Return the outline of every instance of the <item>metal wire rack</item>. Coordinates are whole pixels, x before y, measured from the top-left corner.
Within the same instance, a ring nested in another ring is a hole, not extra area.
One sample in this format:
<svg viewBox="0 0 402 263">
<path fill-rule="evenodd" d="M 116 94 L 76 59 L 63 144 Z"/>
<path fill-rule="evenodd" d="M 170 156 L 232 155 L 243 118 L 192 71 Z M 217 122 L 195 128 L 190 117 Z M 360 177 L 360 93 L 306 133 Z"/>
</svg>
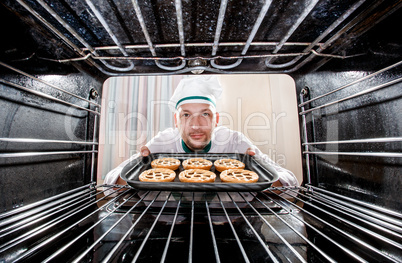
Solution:
<svg viewBox="0 0 402 263">
<path fill-rule="evenodd" d="M 71 102 L 67 99 L 62 99 L 40 90 L 37 86 L 29 87 L 24 86 L 4 78 L 0 78 L 0 83 L 18 90 L 32 94 L 36 98 L 41 98 L 74 108 L 87 113 L 88 114 L 94 114 L 94 131 L 96 134 L 98 127 L 98 117 L 100 114 L 100 105 L 97 101 L 97 96 L 92 99 L 87 99 L 77 95 L 49 82 L 20 70 L 0 61 L 0 66 L 4 67 L 20 77 L 25 77 L 34 82 L 35 83 L 43 83 L 45 86 L 62 93 L 74 99 L 78 99 L 78 102 Z M 68 144 L 86 146 L 92 146 L 92 149 L 61 151 L 26 151 L 0 153 L 0 158 L 16 158 L 38 156 L 65 155 L 68 154 L 92 154 L 91 178 L 94 179 L 94 155 L 98 152 L 96 148 L 98 144 L 95 137 L 90 141 L 48 139 L 34 138 L 9 138 L 1 137 L 0 142 L 5 142 L 22 144 L 34 144 L 38 145 L 42 144 L 55 145 L 64 145 Z M 83 102 L 86 106 L 81 106 Z"/>
<path fill-rule="evenodd" d="M 402 214 L 345 197 L 313 186 L 284 188 L 270 188 L 263 192 L 140 192 L 121 186 L 106 185 L 98 186 L 91 184 L 30 205 L 0 215 L 0 260 L 14 262 L 38 260 L 42 262 L 58 261 L 79 262 L 207 262 L 275 262 L 351 262 L 400 262 L 402 253 Z M 117 189 L 108 196 L 104 196 L 104 190 Z"/>
<path fill-rule="evenodd" d="M 302 123 L 302 133 L 304 150 L 303 153 L 306 157 L 307 163 L 310 163 L 310 155 L 319 155 L 323 156 L 327 155 L 340 156 L 338 155 L 355 156 L 382 157 L 397 158 L 401 158 L 402 154 L 399 152 L 378 152 L 370 150 L 364 151 L 351 151 L 347 152 L 343 151 L 329 151 L 316 148 L 317 146 L 324 145 L 335 145 L 350 144 L 348 145 L 359 144 L 388 143 L 392 143 L 396 144 L 402 141 L 402 137 L 368 138 L 364 138 L 344 140 L 312 141 L 308 140 L 309 135 L 307 125 L 308 125 L 306 116 L 311 115 L 317 112 L 318 117 L 320 115 L 319 110 L 329 108 L 332 106 L 337 106 L 343 102 L 361 97 L 362 96 L 378 91 L 382 89 L 392 87 L 400 84 L 402 78 L 395 78 L 387 82 L 376 85 L 370 84 L 368 88 L 364 87 L 359 91 L 353 93 L 346 96 L 335 94 L 350 87 L 358 84 L 363 85 L 364 81 L 368 80 L 372 80 L 377 76 L 391 70 L 399 67 L 402 63 L 402 61 L 399 61 L 389 66 L 357 79 L 339 87 L 330 88 L 330 91 L 312 98 L 305 100 L 306 90 L 302 90 L 299 97 L 301 103 L 297 106 L 299 107 Z M 333 94 L 342 97 L 340 98 L 331 98 L 329 102 L 320 103 L 320 99 L 322 101 Z M 311 183 L 310 167 L 307 165 L 307 183 Z M 304 108 L 309 106 L 309 109 Z"/>
<path fill-rule="evenodd" d="M 359 54 L 349 55 L 330 53 L 323 53 L 343 35 L 369 16 L 372 11 L 383 2 L 379 1 L 373 4 L 367 4 L 367 0 L 361 0 L 347 6 L 340 14 L 329 19 L 332 23 L 328 24 L 325 29 L 320 29 L 318 34 L 314 34 L 313 41 L 290 41 L 302 27 L 306 27 L 306 21 L 313 16 L 316 11 L 320 9 L 318 0 L 302 3 L 295 2 L 294 5 L 300 5 L 297 17 L 290 28 L 284 27 L 281 31 L 281 36 L 275 41 L 263 41 L 254 39 L 257 34 L 266 24 L 267 14 L 274 9 L 274 1 L 267 0 L 257 5 L 256 18 L 252 25 L 247 26 L 247 31 L 240 34 L 247 35 L 240 41 L 234 41 L 222 36 L 225 29 L 228 25 L 228 10 L 233 3 L 224 0 L 220 2 L 217 17 L 213 19 L 215 25 L 212 42 L 192 42 L 187 40 L 189 33 L 185 25 L 189 23 L 187 5 L 178 0 L 171 3 L 174 8 L 167 9 L 162 12 L 172 9 L 169 14 L 169 24 L 176 40 L 171 43 L 159 43 L 153 39 L 157 33 L 150 31 L 154 26 L 155 21 L 150 21 L 147 15 L 148 8 L 136 0 L 125 2 L 115 6 L 88 0 L 79 5 L 67 2 L 68 8 L 72 13 L 66 16 L 62 11 L 42 0 L 29 1 L 17 0 L 20 5 L 68 46 L 79 57 L 67 58 L 46 58 L 61 63 L 84 61 L 96 68 L 101 72 L 108 75 L 121 75 L 134 74 L 138 71 L 136 67 L 139 61 L 152 61 L 161 74 L 175 74 L 184 73 L 196 70 L 220 73 L 226 73 L 242 64 L 242 60 L 253 59 L 261 59 L 265 65 L 264 72 L 276 72 L 289 73 L 298 70 L 316 57 L 325 57 L 345 59 Z M 120 8 L 132 8 L 133 17 L 138 23 L 137 27 L 146 43 L 124 43 L 124 39 L 132 37 L 123 34 L 115 28 L 125 28 L 128 17 L 122 18 L 120 14 L 124 13 Z M 96 21 L 86 21 L 83 17 L 81 22 L 74 22 L 67 17 L 79 17 L 85 9 Z M 199 56 L 186 50 L 196 47 L 205 50 L 211 50 L 210 54 L 203 52 Z M 230 54 L 217 52 L 226 47 L 241 48 L 241 52 L 232 50 Z M 103 38 L 96 39 L 102 43 L 95 45 L 90 36 L 103 33 Z M 91 27 L 95 26 L 92 32 L 88 32 L 88 27 L 84 30 L 79 24 L 92 23 Z M 248 51 L 251 46 L 264 51 L 256 53 Z M 167 55 L 168 50 L 174 48 L 180 52 Z M 290 58 L 287 62 L 276 61 L 281 58 Z M 142 54 L 144 50 L 148 51 L 148 55 Z M 203 25 L 198 25 L 201 32 Z M 111 41 L 114 45 L 107 44 Z M 116 21 L 120 23 L 115 25 Z"/>
</svg>

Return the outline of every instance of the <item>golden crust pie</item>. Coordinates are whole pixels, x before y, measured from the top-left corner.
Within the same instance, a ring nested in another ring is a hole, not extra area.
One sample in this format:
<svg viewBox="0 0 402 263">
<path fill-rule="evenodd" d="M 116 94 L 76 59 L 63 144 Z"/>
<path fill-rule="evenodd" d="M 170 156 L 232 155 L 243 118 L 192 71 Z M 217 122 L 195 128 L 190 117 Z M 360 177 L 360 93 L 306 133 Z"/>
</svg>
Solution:
<svg viewBox="0 0 402 263">
<path fill-rule="evenodd" d="M 188 159 L 184 161 L 183 161 L 182 165 L 185 170 L 190 169 L 197 169 L 210 170 L 210 169 L 212 166 L 212 162 L 208 160 L 201 158 L 191 158 L 193 159 Z"/>
<path fill-rule="evenodd" d="M 139 179 L 140 181 L 149 182 L 172 182 L 175 178 L 176 174 L 173 170 L 165 168 L 155 168 L 144 171 L 140 174 Z"/>
<path fill-rule="evenodd" d="M 229 169 L 224 171 L 220 174 L 220 178 L 222 182 L 235 183 L 254 183 L 258 181 L 259 176 L 255 172 L 247 170 L 239 169 Z"/>
<path fill-rule="evenodd" d="M 169 169 L 174 170 L 178 169 L 180 165 L 180 160 L 173 158 L 159 158 L 161 159 L 156 159 L 151 162 L 152 169 L 153 168 L 165 168 Z"/>
<path fill-rule="evenodd" d="M 221 160 L 216 160 L 214 163 L 215 169 L 220 172 L 221 172 L 228 169 L 243 169 L 245 168 L 245 164 L 243 162 L 233 159 L 219 159 Z"/>
<path fill-rule="evenodd" d="M 182 171 L 179 175 L 179 178 L 181 182 L 192 183 L 210 183 L 215 181 L 216 176 L 213 172 L 201 169 L 188 169 L 190 170 L 186 170 Z"/>
</svg>

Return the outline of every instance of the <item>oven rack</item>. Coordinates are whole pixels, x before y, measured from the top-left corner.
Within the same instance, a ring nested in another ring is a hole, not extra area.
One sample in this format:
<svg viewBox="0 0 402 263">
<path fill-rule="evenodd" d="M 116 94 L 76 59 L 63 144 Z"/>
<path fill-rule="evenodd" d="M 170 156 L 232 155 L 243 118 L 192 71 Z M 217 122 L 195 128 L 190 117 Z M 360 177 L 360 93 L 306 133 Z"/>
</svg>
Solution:
<svg viewBox="0 0 402 263">
<path fill-rule="evenodd" d="M 244 59 L 261 59 L 265 67 L 264 72 L 271 73 L 279 72 L 290 73 L 298 70 L 316 57 L 343 59 L 357 55 L 340 55 L 323 52 L 335 44 L 337 40 L 370 16 L 382 1 L 371 4 L 366 0 L 359 0 L 349 6 L 325 29 L 319 31 L 311 42 L 294 42 L 290 41 L 297 31 L 306 26 L 306 20 L 319 10 L 319 0 L 313 0 L 300 6 L 300 12 L 290 28 L 284 28 L 276 41 L 258 41 L 254 39 L 269 11 L 274 1 L 266 0 L 258 6 L 259 10 L 258 16 L 242 41 L 234 41 L 230 39 L 223 39 L 222 34 L 223 27 L 228 25 L 224 23 L 228 6 L 233 4 L 227 0 L 220 1 L 218 14 L 215 20 L 216 24 L 213 42 L 200 42 L 196 43 L 186 42 L 185 26 L 186 22 L 183 13 L 188 13 L 181 0 L 174 0 L 174 12 L 167 14 L 177 23 L 172 23 L 175 33 L 176 43 L 156 43 L 152 39 L 157 32 L 151 32 L 149 28 L 155 22 L 150 20 L 144 14 L 144 9 L 137 0 L 129 1 L 128 5 L 132 9 L 133 17 L 138 23 L 146 44 L 131 44 L 123 43 L 123 38 L 128 37 L 116 32 L 111 26 L 115 20 L 119 21 L 119 28 L 126 28 L 125 21 L 119 20 L 121 9 L 104 4 L 102 7 L 94 1 L 86 0 L 84 7 L 96 21 L 98 27 L 92 31 L 100 32 L 88 32 L 88 27 L 84 30 L 80 27 L 79 23 L 95 23 L 87 21 L 72 22 L 61 11 L 41 0 L 28 1 L 22 0 L 16 0 L 20 5 L 55 35 L 62 40 L 64 44 L 78 56 L 73 58 L 45 58 L 49 60 L 62 63 L 83 61 L 96 68 L 101 72 L 110 76 L 138 74 L 135 63 L 139 61 L 153 61 L 157 69 L 163 69 L 162 74 L 173 74 L 188 73 L 195 70 L 219 73 L 230 73 L 231 69 L 238 67 Z M 190 47 L 199 47 L 211 50 L 211 54 L 190 55 L 185 51 Z M 223 47 L 239 47 L 241 51 L 233 51 L 230 55 L 224 54 L 218 55 L 218 49 Z M 104 46 L 96 46 L 88 40 L 90 35 L 102 34 L 103 37 L 96 40 Z M 166 55 L 168 48 L 174 48 L 180 50 L 180 54 Z M 250 45 L 265 51 L 256 54 L 249 52 Z M 75 4 L 66 2 L 70 6 L 70 10 L 82 14 L 82 9 L 74 10 Z M 291 61 L 274 63 L 280 57 L 288 57 Z M 144 50 L 148 51 L 149 55 L 136 55 Z M 283 49 L 290 46 L 297 51 Z M 81 15 L 71 13 L 70 17 Z M 107 40 L 112 41 L 114 45 L 108 44 Z M 113 65 L 117 60 L 121 65 Z M 233 62 L 229 64 L 222 63 L 222 61 Z M 199 25 L 201 31 L 206 29 Z M 390 13 L 399 8 L 395 7 Z M 296 0 L 294 5 L 298 4 Z"/>
<path fill-rule="evenodd" d="M 363 96 L 377 92 L 383 89 L 390 88 L 400 85 L 402 81 L 401 77 L 394 78 L 386 82 L 381 81 L 377 84 L 372 84 L 378 81 L 374 78 L 382 76 L 380 74 L 390 74 L 394 70 L 401 67 L 402 61 L 398 62 L 356 79 L 338 87 L 332 87 L 326 92 L 310 99 L 309 88 L 307 87 L 301 90 L 299 96 L 300 104 L 298 105 L 301 122 L 302 145 L 305 151 L 302 152 L 306 159 L 306 163 L 310 165 L 310 155 L 323 157 L 328 156 L 358 156 L 388 158 L 401 158 L 402 154 L 398 151 L 391 152 L 381 151 L 371 151 L 368 145 L 378 143 L 391 143 L 396 144 L 402 142 L 402 137 L 396 137 L 364 138 L 341 140 L 314 141 L 314 131 L 308 128 L 314 121 L 314 117 L 318 118 L 324 114 L 322 110 L 328 110 L 335 114 L 339 114 L 339 108 L 342 103 L 351 100 L 358 99 Z M 366 151 L 333 151 L 316 148 L 321 145 L 326 146 L 333 145 L 338 146 L 345 144 L 354 145 L 356 144 L 365 145 Z M 344 89 L 361 85 L 360 90 L 355 91 L 347 95 L 339 95 Z M 307 184 L 311 184 L 311 175 L 310 166 L 306 165 L 307 179 Z M 312 137 L 312 141 L 308 140 Z"/>
<path fill-rule="evenodd" d="M 219 193 L 167 192 L 138 192 L 125 186 L 111 185 L 94 186 L 90 184 L 42 201 L 0 214 L 0 261 L 11 262 L 37 261 L 46 262 L 54 261 L 75 262 L 171 262 L 214 262 L 264 262 L 374 262 L 400 262 L 402 258 L 402 214 L 339 195 L 315 186 L 270 188 L 263 192 L 223 192 Z M 104 191 L 114 189 L 112 193 L 104 197 Z"/>
<path fill-rule="evenodd" d="M 78 99 L 85 102 L 89 105 L 91 104 L 98 108 L 94 111 L 76 104 L 71 103 L 67 101 L 59 99 L 43 92 L 33 90 L 27 87 L 19 88 L 22 90 L 35 94 L 35 95 L 50 99 L 58 102 L 66 104 L 73 107 L 93 113 L 97 115 L 101 115 L 98 109 L 101 105 L 94 100 L 84 98 L 66 90 L 60 87 L 42 79 L 34 76 L 30 74 L 19 69 L 9 65 L 1 61 L 0 62 L 0 66 L 6 68 L 14 73 L 18 73 L 17 75 L 20 77 L 26 77 L 31 80 L 44 84 L 47 86 Z M 18 88 L 18 85 L 16 83 L 8 82 L 13 86 Z M 94 94 L 92 98 L 96 99 L 98 94 Z M 4 84 L 6 81 L 5 79 L 0 79 Z"/>
<path fill-rule="evenodd" d="M 71 92 L 50 82 L 30 74 L 0 61 L 0 65 L 19 77 L 29 80 L 24 86 L 4 78 L 0 78 L 0 83 L 4 85 L 33 95 L 35 99 L 42 98 L 51 101 L 86 112 L 86 116 L 92 115 L 94 119 L 94 123 L 93 130 L 95 135 L 97 132 L 101 106 L 98 102 L 99 97 L 98 93 L 95 89 L 89 90 L 88 99 Z M 91 180 L 94 181 L 95 156 L 98 152 L 97 147 L 99 144 L 96 137 L 93 137 L 92 141 L 76 140 L 45 139 L 37 138 L 18 138 L 0 137 L 0 142 L 9 143 L 14 143 L 22 145 L 69 145 L 80 145 L 82 149 L 78 150 L 40 151 L 30 151 L 26 150 L 15 152 L 4 152 L 0 153 L 0 160 L 5 160 L 11 158 L 38 157 L 42 156 L 63 155 L 90 154 L 92 155 L 91 174 Z M 42 84 L 54 91 L 60 92 L 60 94 L 66 94 L 68 97 L 79 100 L 73 103 L 69 99 L 54 95 L 48 90 L 42 90 L 39 85 L 31 86 L 27 83 L 31 81 L 36 84 Z M 24 146 L 28 149 L 32 149 L 32 147 Z M 46 110 L 51 111 L 52 109 L 43 108 Z"/>
</svg>

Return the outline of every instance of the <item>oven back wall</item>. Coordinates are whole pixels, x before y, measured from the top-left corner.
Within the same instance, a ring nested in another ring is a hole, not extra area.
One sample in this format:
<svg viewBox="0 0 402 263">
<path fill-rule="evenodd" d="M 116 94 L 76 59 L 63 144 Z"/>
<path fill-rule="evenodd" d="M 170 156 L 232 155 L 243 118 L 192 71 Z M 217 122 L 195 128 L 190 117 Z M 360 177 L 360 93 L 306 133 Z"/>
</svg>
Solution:
<svg viewBox="0 0 402 263">
<path fill-rule="evenodd" d="M 40 200 L 74 188 L 90 182 L 92 149 L 92 145 L 81 142 L 93 140 L 95 114 L 84 109 L 95 110 L 95 106 L 85 101 L 55 89 L 36 80 L 28 77 L 7 73 L 0 75 L 0 201 L 0 211 L 8 210 Z M 101 83 L 84 74 L 72 74 L 68 75 L 58 75 L 36 76 L 40 79 L 78 96 L 88 99 L 91 89 L 100 91 Z M 83 108 L 77 108 L 66 103 L 73 104 Z M 56 99 L 50 99 L 45 96 L 50 96 Z M 83 151 L 88 153 L 79 153 Z"/>
</svg>

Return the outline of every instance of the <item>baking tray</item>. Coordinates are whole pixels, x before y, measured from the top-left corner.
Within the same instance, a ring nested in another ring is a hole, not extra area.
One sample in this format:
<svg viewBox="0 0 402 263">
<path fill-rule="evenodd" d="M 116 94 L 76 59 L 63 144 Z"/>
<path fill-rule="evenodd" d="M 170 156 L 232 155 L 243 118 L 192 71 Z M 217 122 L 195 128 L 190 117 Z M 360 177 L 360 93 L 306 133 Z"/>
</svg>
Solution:
<svg viewBox="0 0 402 263">
<path fill-rule="evenodd" d="M 244 154 L 231 153 L 217 154 L 199 154 L 173 153 L 155 153 L 145 157 L 140 156 L 134 159 L 123 168 L 120 175 L 122 179 L 126 181 L 128 185 L 136 189 L 141 190 L 177 191 L 208 192 L 229 192 L 234 191 L 238 192 L 251 191 L 260 191 L 270 187 L 272 183 L 278 180 L 279 176 L 273 167 L 258 161 L 255 157 Z M 173 182 L 145 182 L 139 181 L 139 175 L 144 171 L 152 168 L 150 163 L 155 159 L 159 159 L 160 158 L 175 158 L 181 161 L 181 163 L 185 160 L 191 158 L 203 158 L 213 162 L 219 159 L 235 159 L 241 161 L 245 164 L 245 169 L 256 172 L 259 176 L 259 180 L 255 183 L 225 183 L 220 181 L 220 172 L 216 171 L 214 165 L 210 170 L 216 174 L 216 181 L 213 183 L 186 183 L 180 182 L 178 174 L 183 170 L 182 164 L 175 172 L 177 176 Z"/>
</svg>

